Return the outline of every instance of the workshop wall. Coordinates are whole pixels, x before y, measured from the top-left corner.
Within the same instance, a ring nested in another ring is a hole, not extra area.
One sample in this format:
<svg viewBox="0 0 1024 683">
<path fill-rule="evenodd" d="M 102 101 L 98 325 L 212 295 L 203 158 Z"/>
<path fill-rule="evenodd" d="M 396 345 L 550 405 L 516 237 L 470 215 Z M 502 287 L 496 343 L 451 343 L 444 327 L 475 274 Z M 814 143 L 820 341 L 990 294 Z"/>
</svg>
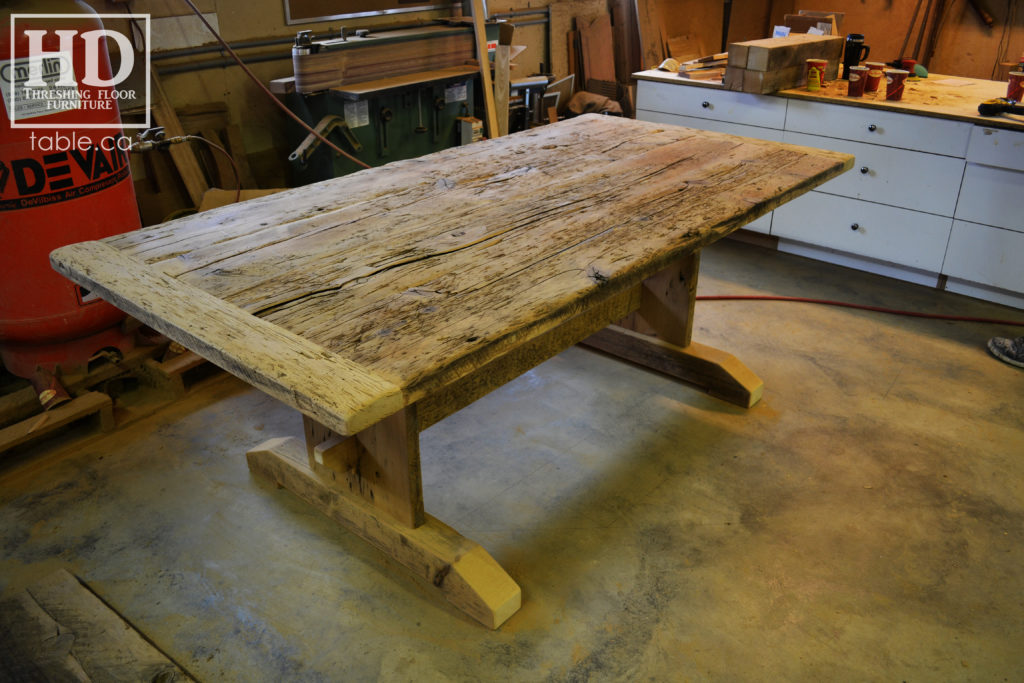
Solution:
<svg viewBox="0 0 1024 683">
<path fill-rule="evenodd" d="M 987 26 L 969 0 L 951 0 L 934 3 L 933 12 L 937 14 L 938 6 L 946 6 L 936 30 L 936 21 L 929 21 L 922 31 L 922 19 L 931 2 L 884 0 L 779 0 L 770 2 L 772 24 L 781 24 L 785 13 L 796 13 L 797 9 L 842 11 L 846 14 L 842 33 L 864 33 L 872 51 L 871 59 L 890 61 L 902 56 L 914 58 L 915 46 L 921 45 L 918 61 L 937 73 L 1005 81 L 1009 62 L 1016 63 L 1024 52 L 1024 8 L 1018 0 L 987 0 L 981 3 L 991 15 L 993 27 Z M 925 52 L 932 34 L 934 48 L 930 59 Z M 918 17 L 911 30 L 914 11 L 919 5 Z"/>
<path fill-rule="evenodd" d="M 217 50 L 169 59 L 158 48 L 153 62 L 168 98 L 178 108 L 205 103 L 225 103 L 229 119 L 239 126 L 252 174 L 258 187 L 279 187 L 287 185 L 285 118 L 247 78 L 237 66 L 217 64 L 227 57 Z M 904 42 L 908 44 L 905 53 L 926 49 L 935 22 L 921 29 L 920 20 L 928 3 L 922 2 L 917 27 L 907 38 L 917 1 L 873 0 L 733 0 L 728 42 L 764 37 L 784 15 L 802 9 L 845 11 L 844 32 L 865 32 L 874 59 L 890 60 L 899 56 Z M 983 78 L 1006 79 L 1007 63 L 1015 62 L 1024 51 L 1024 11 L 1018 11 L 1018 0 L 987 0 L 994 26 L 986 26 L 968 0 L 948 0 L 944 18 L 935 33 L 933 57 L 927 65 L 935 72 Z M 289 42 L 300 28 L 322 33 L 343 25 L 338 21 L 287 26 L 282 0 L 194 0 L 199 9 L 215 18 L 221 35 L 231 43 L 280 39 L 280 44 L 248 48 L 238 51 L 263 83 L 292 74 Z M 722 37 L 722 4 L 716 0 L 693 0 L 683 3 L 660 0 L 639 0 L 655 4 L 664 25 L 665 38 L 689 52 L 708 54 L 720 49 Z M 126 3 L 109 0 L 88 0 L 99 11 L 149 13 L 154 21 L 155 46 L 213 46 L 215 41 L 196 21 L 184 0 L 132 0 Z M 159 220 L 190 204 L 173 170 L 137 163 L 133 165 L 147 223 Z M 509 19 L 518 25 L 514 43 L 528 46 L 517 59 L 513 77 L 550 69 L 549 27 L 538 14 Z M 618 0 L 503 0 L 487 4 L 491 15 L 560 5 L 572 15 L 574 8 L 603 11 Z M 420 12 L 343 21 L 347 29 L 380 27 L 396 23 L 425 22 L 444 16 L 445 12 Z"/>
</svg>

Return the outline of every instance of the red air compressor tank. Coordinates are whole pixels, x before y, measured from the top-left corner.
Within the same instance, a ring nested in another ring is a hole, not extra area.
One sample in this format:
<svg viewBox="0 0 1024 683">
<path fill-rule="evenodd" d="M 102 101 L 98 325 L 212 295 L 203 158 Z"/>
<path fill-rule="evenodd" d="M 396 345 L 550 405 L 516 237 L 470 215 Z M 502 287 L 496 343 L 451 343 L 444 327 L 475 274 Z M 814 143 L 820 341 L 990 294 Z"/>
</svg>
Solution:
<svg viewBox="0 0 1024 683">
<path fill-rule="evenodd" d="M 47 255 L 58 246 L 136 230 L 141 225 L 128 164 L 128 140 L 123 134 L 104 34 L 95 33 L 83 40 L 82 34 L 104 28 L 92 8 L 73 0 L 17 0 L 0 7 L 0 247 L 0 356 L 5 367 L 16 376 L 30 377 L 38 365 L 52 372 L 58 365 L 66 372 L 82 372 L 95 351 L 112 347 L 124 352 L 132 348 L 132 338 L 119 329 L 125 314 L 54 272 Z M 29 60 L 31 49 L 41 44 L 46 59 Z M 73 64 L 73 86 L 68 86 L 67 62 Z M 15 18 L 12 49 L 12 14 L 47 15 Z M 47 88 L 37 86 L 41 77 Z"/>
</svg>

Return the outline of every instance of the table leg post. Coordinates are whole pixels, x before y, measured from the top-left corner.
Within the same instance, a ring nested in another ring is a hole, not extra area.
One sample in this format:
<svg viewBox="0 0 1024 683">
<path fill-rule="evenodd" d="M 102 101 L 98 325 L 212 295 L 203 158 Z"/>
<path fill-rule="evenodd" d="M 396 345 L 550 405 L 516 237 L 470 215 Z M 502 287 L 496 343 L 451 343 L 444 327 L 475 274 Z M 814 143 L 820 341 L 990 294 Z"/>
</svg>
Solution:
<svg viewBox="0 0 1024 683">
<path fill-rule="evenodd" d="M 699 252 L 694 252 L 642 282 L 639 308 L 625 318 L 586 339 L 584 344 L 699 386 L 715 396 L 743 407 L 751 407 L 762 397 L 764 383 L 741 362 L 730 354 L 692 341 L 692 328 L 699 268 Z"/>
<path fill-rule="evenodd" d="M 424 512 L 419 457 L 419 440 L 415 407 L 409 407 L 352 437 L 342 437 L 305 417 L 306 448 L 297 438 L 271 439 L 246 454 L 250 469 L 295 494 L 349 530 L 363 538 L 438 589 L 449 602 L 488 627 L 496 628 L 521 607 L 521 589 L 483 547 Z"/>
<path fill-rule="evenodd" d="M 351 494 L 359 496 L 404 524 L 413 527 L 421 525 L 424 520 L 419 452 L 418 426 L 415 407 L 408 407 L 390 416 L 353 436 L 348 437 L 340 436 L 305 416 L 304 421 L 309 467 Z"/>
</svg>

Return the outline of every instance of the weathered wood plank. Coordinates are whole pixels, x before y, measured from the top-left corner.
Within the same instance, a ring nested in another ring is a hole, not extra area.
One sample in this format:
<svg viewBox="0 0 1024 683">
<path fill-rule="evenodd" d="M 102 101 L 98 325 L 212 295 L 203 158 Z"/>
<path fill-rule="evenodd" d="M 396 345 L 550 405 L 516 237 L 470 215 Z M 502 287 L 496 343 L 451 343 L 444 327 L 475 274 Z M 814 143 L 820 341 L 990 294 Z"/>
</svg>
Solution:
<svg viewBox="0 0 1024 683">
<path fill-rule="evenodd" d="M 606 300 L 603 304 L 571 318 L 559 326 L 523 344 L 452 382 L 438 382 L 443 388 L 424 397 L 417 403 L 420 428 L 425 429 L 446 417 L 454 413 L 548 359 L 586 338 L 637 307 L 640 302 L 640 288 L 633 288 Z"/>
<path fill-rule="evenodd" d="M 618 323 L 621 327 L 644 334 L 653 335 L 683 348 L 691 343 L 695 299 L 699 268 L 700 252 L 693 252 L 671 266 L 644 281 L 641 290 L 640 302 L 636 311 Z"/>
<path fill-rule="evenodd" d="M 0 453 L 41 438 L 73 422 L 95 415 L 102 431 L 108 431 L 114 428 L 113 405 L 111 397 L 99 392 L 88 392 L 70 401 L 39 415 L 27 417 L 21 421 L 0 430 Z"/>
<path fill-rule="evenodd" d="M 312 456 L 310 465 L 315 472 L 321 465 L 329 475 L 323 479 L 334 484 L 346 494 L 359 497 L 382 512 L 411 528 L 421 526 L 425 521 L 419 453 L 419 426 L 414 405 L 384 419 L 353 436 L 340 438 L 332 432 L 310 424 L 310 418 L 304 416 L 307 451 Z"/>
<path fill-rule="evenodd" d="M 662 340 L 616 326 L 610 326 L 583 340 L 583 344 L 698 386 L 712 395 L 748 409 L 759 401 L 763 393 L 763 381 L 731 354 L 694 342 L 685 347 L 680 347 Z"/>
<path fill-rule="evenodd" d="M 389 380 L 284 329 L 253 316 L 209 294 L 147 267 L 101 242 L 85 242 L 63 247 L 50 254 L 54 268 L 148 325 L 173 338 L 224 369 L 326 425 L 340 434 L 355 434 L 404 406 L 400 389 Z"/>
<path fill-rule="evenodd" d="M 472 0 L 471 7 L 477 60 L 479 65 L 485 110 L 485 118 L 487 134 L 492 138 L 500 136 L 497 112 L 491 74 L 491 63 L 488 53 L 485 29 L 486 11 L 483 0 Z"/>
<path fill-rule="evenodd" d="M 428 514 L 423 525 L 413 529 L 397 523 L 360 499 L 344 494 L 323 480 L 309 468 L 302 445 L 297 439 L 274 439 L 261 444 L 247 454 L 250 470 L 274 481 L 340 524 L 379 548 L 419 577 L 437 588 L 448 601 L 489 628 L 496 628 L 518 610 L 521 604 L 521 589 L 483 548 Z"/>
<path fill-rule="evenodd" d="M 532 131 L 387 166 L 262 199 L 253 207 L 232 207 L 107 241 L 131 258 L 259 316 L 399 384 L 411 403 L 556 327 L 593 304 L 632 287 L 686 253 L 703 246 L 850 167 L 853 159 L 846 155 L 611 117 L 585 116 Z"/>
<path fill-rule="evenodd" d="M 6 680 L 31 681 L 192 681 L 191 677 L 143 637 L 67 571 L 59 570 L 31 584 L 27 589 L 0 603 L 0 675 Z"/>
</svg>

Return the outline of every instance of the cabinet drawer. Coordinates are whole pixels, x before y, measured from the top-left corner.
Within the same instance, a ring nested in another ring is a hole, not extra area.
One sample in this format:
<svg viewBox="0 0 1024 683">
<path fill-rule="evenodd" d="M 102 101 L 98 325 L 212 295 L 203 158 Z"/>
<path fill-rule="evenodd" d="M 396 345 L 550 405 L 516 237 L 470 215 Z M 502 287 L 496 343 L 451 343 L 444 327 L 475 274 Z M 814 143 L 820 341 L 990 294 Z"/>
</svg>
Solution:
<svg viewBox="0 0 1024 683">
<path fill-rule="evenodd" d="M 982 126 L 974 126 L 970 136 L 967 153 L 967 160 L 971 162 L 1020 171 L 1024 171 L 1024 132 L 989 128 Z"/>
<path fill-rule="evenodd" d="M 963 122 L 877 110 L 854 106 L 827 104 L 791 99 L 788 107 L 785 129 L 791 131 L 964 158 L 968 140 L 973 125 Z"/>
<path fill-rule="evenodd" d="M 706 119 L 770 128 L 782 129 L 785 121 L 786 99 L 681 84 L 677 85 L 647 81 L 639 81 L 636 109 L 689 116 L 694 116 Z"/>
<path fill-rule="evenodd" d="M 782 136 L 785 142 L 852 154 L 857 158 L 853 169 L 818 187 L 819 191 L 947 216 L 953 216 L 965 165 L 962 159 L 913 151 L 895 149 L 837 139 L 787 132 Z"/>
<path fill-rule="evenodd" d="M 1009 170 L 978 164 L 968 163 L 966 167 L 955 214 L 955 218 L 1004 228 L 1024 233 L 1024 172 Z"/>
<path fill-rule="evenodd" d="M 956 220 L 953 225 L 942 272 L 949 276 L 1017 292 L 1024 292 L 1024 233 Z"/>
<path fill-rule="evenodd" d="M 771 129 L 727 122 L 653 111 L 637 110 L 637 120 L 688 127 L 759 139 L 780 142 L 783 137 L 783 131 L 779 129 Z"/>
<path fill-rule="evenodd" d="M 781 238 L 788 238 L 815 245 L 937 273 L 941 268 L 953 219 L 813 191 L 774 210 L 772 234 Z"/>
</svg>

